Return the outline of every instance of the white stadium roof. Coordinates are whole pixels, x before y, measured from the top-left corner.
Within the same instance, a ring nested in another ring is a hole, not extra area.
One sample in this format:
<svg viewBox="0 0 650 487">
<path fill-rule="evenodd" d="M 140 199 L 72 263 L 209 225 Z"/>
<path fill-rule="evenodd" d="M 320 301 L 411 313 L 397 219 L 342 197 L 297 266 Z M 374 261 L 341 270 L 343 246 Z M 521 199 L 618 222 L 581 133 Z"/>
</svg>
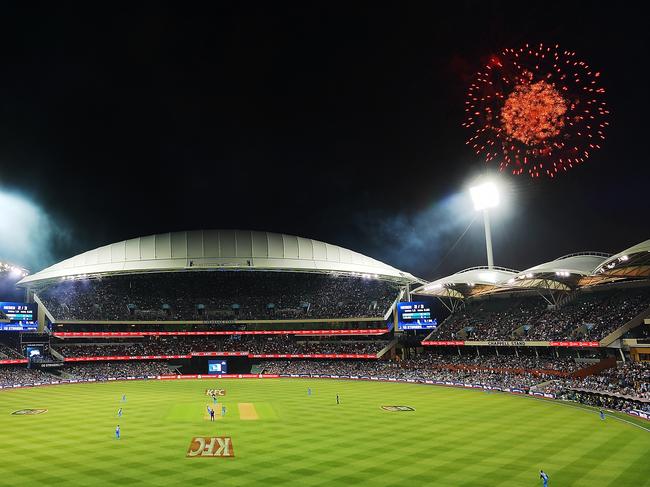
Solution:
<svg viewBox="0 0 650 487">
<path fill-rule="evenodd" d="M 595 272 L 607 276 L 624 278 L 645 277 L 650 276 L 650 238 L 621 252 L 611 257 L 599 265 Z"/>
<path fill-rule="evenodd" d="M 72 257 L 26 277 L 20 281 L 20 285 L 27 286 L 54 279 L 94 275 L 191 270 L 230 269 L 245 269 L 325 272 L 337 272 L 397 279 L 406 282 L 424 282 L 419 279 L 377 260 L 347 249 L 315 240 L 289 235 L 257 231 L 231 230 L 200 230 L 194 231 L 166 233 L 140 237 L 111 244 Z"/>
<path fill-rule="evenodd" d="M 463 298 L 493 291 L 500 287 L 507 281 L 516 275 L 518 271 L 500 267 L 473 267 L 456 273 L 429 283 L 413 291 L 416 294 L 443 297 Z"/>
<path fill-rule="evenodd" d="M 566 255 L 546 263 L 540 264 L 520 272 L 506 283 L 513 287 L 536 288 L 555 290 L 569 290 L 577 286 L 581 278 L 593 275 L 595 269 L 611 255 L 600 252 L 582 252 Z"/>
</svg>

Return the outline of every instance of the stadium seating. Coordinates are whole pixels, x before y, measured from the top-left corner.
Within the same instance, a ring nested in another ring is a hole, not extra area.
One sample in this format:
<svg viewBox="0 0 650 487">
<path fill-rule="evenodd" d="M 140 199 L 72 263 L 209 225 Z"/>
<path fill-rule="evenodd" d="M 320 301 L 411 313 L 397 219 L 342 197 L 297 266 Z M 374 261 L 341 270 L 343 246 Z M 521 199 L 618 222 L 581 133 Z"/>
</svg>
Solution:
<svg viewBox="0 0 650 487">
<path fill-rule="evenodd" d="M 485 299 L 472 301 L 464 308 L 455 312 L 441 324 L 439 330 L 431 335 L 432 340 L 466 339 L 471 340 L 508 340 L 517 339 L 550 341 L 575 340 L 599 340 L 650 307 L 650 288 L 622 289 L 589 293 L 581 293 L 576 299 L 557 309 L 548 309 L 548 303 L 540 297 L 521 297 Z"/>
<path fill-rule="evenodd" d="M 306 273 L 226 271 L 220 272 L 194 272 L 188 272 L 117 276 L 102 278 L 58 282 L 40 291 L 38 295 L 51 313 L 59 320 L 131 320 L 154 321 L 191 320 L 312 319 L 383 317 L 399 294 L 398 284 L 387 281 L 367 278 Z"/>
<path fill-rule="evenodd" d="M 340 353 L 375 354 L 387 345 L 388 341 L 375 338 L 349 337 L 326 337 L 322 339 L 297 337 L 286 335 L 254 336 L 246 335 L 230 335 L 225 337 L 195 336 L 152 337 L 136 342 L 95 342 L 91 344 L 86 341 L 71 343 L 67 340 L 53 343 L 53 348 L 66 357 L 127 355 L 185 355 L 195 352 L 236 352 L 243 351 L 259 354 L 317 354 Z"/>
</svg>

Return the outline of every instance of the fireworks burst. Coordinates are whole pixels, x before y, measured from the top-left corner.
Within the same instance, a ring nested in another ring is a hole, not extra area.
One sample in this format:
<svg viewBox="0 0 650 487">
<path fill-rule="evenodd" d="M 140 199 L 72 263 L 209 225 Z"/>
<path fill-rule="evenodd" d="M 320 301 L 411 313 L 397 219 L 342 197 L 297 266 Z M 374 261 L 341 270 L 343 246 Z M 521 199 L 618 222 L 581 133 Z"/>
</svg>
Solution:
<svg viewBox="0 0 650 487">
<path fill-rule="evenodd" d="M 464 126 L 472 132 L 467 142 L 479 156 L 483 154 L 486 162 L 497 162 L 501 171 L 508 170 L 517 175 L 527 172 L 532 177 L 543 175 L 554 177 L 558 172 L 567 170 L 585 161 L 593 151 L 600 149 L 608 123 L 606 119 L 609 113 L 604 97 L 605 90 L 598 83 L 600 74 L 584 62 L 577 60 L 574 52 L 559 50 L 558 46 L 550 47 L 541 44 L 536 47 L 527 45 L 519 49 L 506 49 L 498 56 L 492 56 L 484 70 L 478 73 L 469 89 Z"/>
</svg>

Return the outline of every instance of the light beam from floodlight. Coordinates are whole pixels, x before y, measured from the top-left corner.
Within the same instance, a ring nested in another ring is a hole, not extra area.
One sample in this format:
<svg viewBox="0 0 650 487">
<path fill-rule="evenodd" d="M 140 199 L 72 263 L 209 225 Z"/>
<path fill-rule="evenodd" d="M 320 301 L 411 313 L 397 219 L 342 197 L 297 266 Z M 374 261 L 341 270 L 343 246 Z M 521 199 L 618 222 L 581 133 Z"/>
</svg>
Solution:
<svg viewBox="0 0 650 487">
<path fill-rule="evenodd" d="M 489 181 L 477 185 L 470 188 L 470 192 L 475 210 L 483 212 L 485 233 L 488 268 L 490 269 L 494 268 L 490 220 L 489 215 L 489 209 L 499 205 L 500 199 L 498 189 L 495 183 Z"/>
</svg>

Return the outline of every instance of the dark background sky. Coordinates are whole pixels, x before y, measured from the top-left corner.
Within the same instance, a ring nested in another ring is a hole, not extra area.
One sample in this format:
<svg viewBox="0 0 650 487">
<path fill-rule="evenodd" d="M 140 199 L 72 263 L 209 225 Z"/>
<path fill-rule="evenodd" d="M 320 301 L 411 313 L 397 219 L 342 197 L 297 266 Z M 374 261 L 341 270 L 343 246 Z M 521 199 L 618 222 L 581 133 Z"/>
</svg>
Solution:
<svg viewBox="0 0 650 487">
<path fill-rule="evenodd" d="M 646 19 L 624 4 L 580 2 L 539 3 L 459 2 L 421 6 L 400 1 L 387 8 L 323 2 L 321 7 L 228 6 L 223 1 L 211 10 L 196 7 L 181 11 L 158 7 L 66 9 L 53 3 L 35 10 L 0 8 L 0 189 L 24 194 L 47 213 L 54 225 L 54 233 L 37 239 L 45 246 L 41 259 L 21 264 L 37 267 L 107 243 L 158 232 L 207 228 L 257 229 L 301 235 L 348 247 L 429 279 L 485 262 L 481 220 L 477 220 L 452 252 L 448 251 L 472 219 L 463 189 L 483 165 L 464 144 L 463 103 L 470 76 L 492 52 L 530 42 L 559 43 L 601 71 L 612 113 L 607 142 L 586 164 L 553 181 L 506 177 L 510 201 L 493 216 L 496 264 L 521 269 L 574 251 L 595 250 L 615 252 L 649 237 L 648 90 L 648 32 Z M 21 229 L 0 228 L 5 237 Z"/>
</svg>

